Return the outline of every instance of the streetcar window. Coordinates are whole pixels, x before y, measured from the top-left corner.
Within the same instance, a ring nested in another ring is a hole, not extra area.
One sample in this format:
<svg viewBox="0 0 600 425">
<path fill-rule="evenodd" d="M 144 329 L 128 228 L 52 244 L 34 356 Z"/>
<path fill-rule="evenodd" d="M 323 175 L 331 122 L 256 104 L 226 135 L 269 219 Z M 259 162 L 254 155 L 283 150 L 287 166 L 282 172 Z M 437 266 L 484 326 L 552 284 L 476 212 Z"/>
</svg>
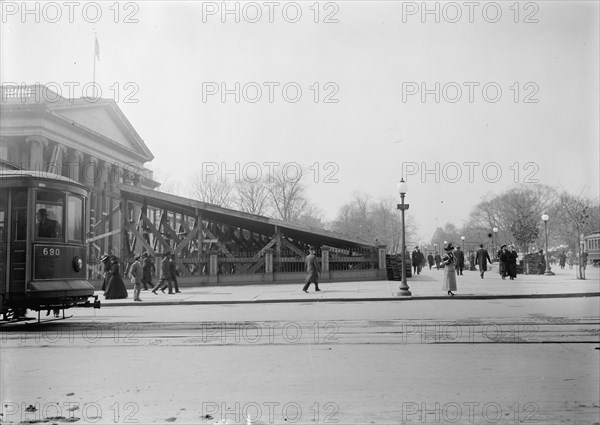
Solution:
<svg viewBox="0 0 600 425">
<path fill-rule="evenodd" d="M 83 201 L 80 197 L 68 196 L 68 205 L 67 236 L 68 240 L 83 241 Z"/>
<path fill-rule="evenodd" d="M 64 194 L 58 192 L 48 191 L 38 191 L 36 197 L 36 237 L 40 238 L 63 239 L 63 213 L 65 201 Z"/>
</svg>

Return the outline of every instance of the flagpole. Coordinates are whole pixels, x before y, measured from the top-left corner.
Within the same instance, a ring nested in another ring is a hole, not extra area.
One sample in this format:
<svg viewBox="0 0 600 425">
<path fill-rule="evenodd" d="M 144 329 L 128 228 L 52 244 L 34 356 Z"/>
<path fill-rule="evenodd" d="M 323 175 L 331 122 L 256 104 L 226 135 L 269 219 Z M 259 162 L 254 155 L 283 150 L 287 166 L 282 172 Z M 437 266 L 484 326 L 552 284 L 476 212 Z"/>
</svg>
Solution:
<svg viewBox="0 0 600 425">
<path fill-rule="evenodd" d="M 97 55 L 96 51 L 97 39 L 96 31 L 95 34 L 94 46 L 93 55 L 93 85 L 94 95 L 94 99 L 96 99 L 97 94 L 96 90 L 96 86 L 95 82 L 96 78 L 96 59 Z"/>
</svg>

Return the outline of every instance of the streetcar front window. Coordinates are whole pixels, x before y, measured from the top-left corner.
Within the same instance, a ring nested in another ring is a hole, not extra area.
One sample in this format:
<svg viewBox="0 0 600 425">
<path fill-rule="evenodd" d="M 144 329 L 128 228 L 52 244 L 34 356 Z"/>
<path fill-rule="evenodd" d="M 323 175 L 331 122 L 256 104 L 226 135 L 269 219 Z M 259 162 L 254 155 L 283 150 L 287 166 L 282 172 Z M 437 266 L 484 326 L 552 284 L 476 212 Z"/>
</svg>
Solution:
<svg viewBox="0 0 600 425">
<path fill-rule="evenodd" d="M 67 237 L 69 241 L 83 241 L 83 202 L 82 198 L 77 197 L 73 196 L 68 196 L 68 209 L 67 232 Z"/>
<path fill-rule="evenodd" d="M 50 239 L 63 239 L 63 215 L 65 200 L 64 194 L 52 191 L 38 191 L 36 197 L 36 229 L 35 234 L 37 238 Z"/>
</svg>

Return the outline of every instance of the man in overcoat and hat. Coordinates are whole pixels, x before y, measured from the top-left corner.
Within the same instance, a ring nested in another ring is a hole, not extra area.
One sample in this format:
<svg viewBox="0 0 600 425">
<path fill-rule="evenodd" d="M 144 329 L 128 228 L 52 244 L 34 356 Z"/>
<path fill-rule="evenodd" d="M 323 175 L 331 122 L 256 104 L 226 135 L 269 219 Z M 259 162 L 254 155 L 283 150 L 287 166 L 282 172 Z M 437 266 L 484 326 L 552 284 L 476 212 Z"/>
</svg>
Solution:
<svg viewBox="0 0 600 425">
<path fill-rule="evenodd" d="M 463 271 L 465 262 L 465 258 L 464 253 L 460 248 L 460 246 L 457 246 L 455 251 L 454 254 L 456 262 L 456 274 L 459 275 L 463 275 Z"/>
<path fill-rule="evenodd" d="M 318 284 L 318 280 L 320 271 L 320 267 L 317 259 L 315 255 L 315 247 L 311 246 L 309 249 L 309 254 L 306 258 L 305 262 L 306 266 L 306 273 L 305 284 L 302 290 L 307 293 L 311 283 L 315 283 L 315 291 L 320 291 Z"/>
<path fill-rule="evenodd" d="M 479 271 L 481 277 L 483 280 L 485 271 L 487 271 L 487 263 L 492 263 L 488 252 L 485 248 L 484 250 L 483 244 L 480 244 L 480 248 L 479 249 L 476 253 L 476 263 L 479 267 Z"/>
<path fill-rule="evenodd" d="M 168 286 L 169 294 L 173 294 L 172 279 L 172 275 L 170 263 L 171 259 L 171 252 L 167 250 L 161 263 L 161 268 L 160 279 L 157 284 L 152 291 L 156 295 L 159 288 L 163 293 Z"/>
<path fill-rule="evenodd" d="M 141 256 L 138 254 L 134 256 L 134 261 L 131 267 L 130 274 L 131 282 L 134 286 L 133 293 L 133 297 L 134 301 L 142 301 L 140 297 L 142 279 L 143 277 L 143 269 L 140 260 Z"/>
</svg>

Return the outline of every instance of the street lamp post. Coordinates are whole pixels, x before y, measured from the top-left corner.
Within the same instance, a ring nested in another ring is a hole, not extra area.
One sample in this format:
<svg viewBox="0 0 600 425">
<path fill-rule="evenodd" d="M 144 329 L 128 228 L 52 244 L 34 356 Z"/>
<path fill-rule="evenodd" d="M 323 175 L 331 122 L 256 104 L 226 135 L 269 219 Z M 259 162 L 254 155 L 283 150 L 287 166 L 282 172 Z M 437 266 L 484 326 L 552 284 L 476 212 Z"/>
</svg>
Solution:
<svg viewBox="0 0 600 425">
<path fill-rule="evenodd" d="M 548 251 L 548 240 L 547 221 L 549 220 L 549 216 L 548 215 L 544 213 L 541 217 L 541 218 L 544 222 L 545 230 L 545 235 L 546 265 L 546 269 L 544 275 L 550 276 L 555 274 L 551 271 L 549 260 Z"/>
<path fill-rule="evenodd" d="M 493 248 L 494 252 L 493 253 L 493 257 L 496 258 L 497 254 L 497 233 L 499 229 L 496 227 L 492 228 L 494 236 L 493 244 Z"/>
<path fill-rule="evenodd" d="M 405 231 L 405 211 L 409 209 L 409 204 L 405 204 L 404 199 L 408 189 L 408 185 L 402 178 L 397 185 L 397 189 L 400 195 L 401 199 L 401 203 L 397 205 L 397 208 L 401 210 L 402 220 L 402 241 L 401 239 L 402 247 L 402 281 L 399 290 L 398 295 L 403 296 L 410 296 L 412 295 L 409 289 L 406 279 L 406 254 Z"/>
<path fill-rule="evenodd" d="M 436 254 L 440 253 L 438 251 L 438 244 L 436 243 L 434 243 L 434 246 Z"/>
</svg>

